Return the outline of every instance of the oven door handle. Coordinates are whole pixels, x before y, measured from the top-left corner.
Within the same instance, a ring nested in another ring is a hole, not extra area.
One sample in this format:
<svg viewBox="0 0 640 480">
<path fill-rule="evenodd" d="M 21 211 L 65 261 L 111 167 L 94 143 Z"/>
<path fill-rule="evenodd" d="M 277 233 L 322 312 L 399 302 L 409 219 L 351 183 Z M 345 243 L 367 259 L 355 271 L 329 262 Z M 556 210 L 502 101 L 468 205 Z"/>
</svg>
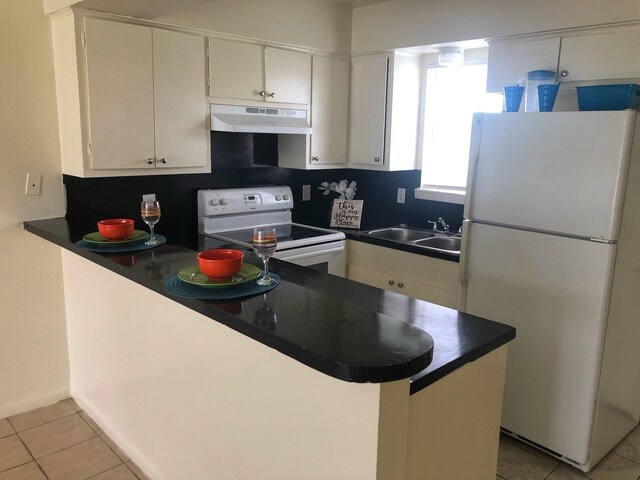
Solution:
<svg viewBox="0 0 640 480">
<path fill-rule="evenodd" d="M 305 253 L 303 254 L 293 255 L 280 257 L 281 259 L 286 261 L 302 259 L 321 255 L 333 253 L 338 253 L 344 251 L 344 246 L 340 246 L 338 247 L 334 247 L 319 251 Z M 288 252 L 286 250 L 281 252 L 282 253 Z M 276 255 L 275 258 L 279 258 Z"/>
</svg>

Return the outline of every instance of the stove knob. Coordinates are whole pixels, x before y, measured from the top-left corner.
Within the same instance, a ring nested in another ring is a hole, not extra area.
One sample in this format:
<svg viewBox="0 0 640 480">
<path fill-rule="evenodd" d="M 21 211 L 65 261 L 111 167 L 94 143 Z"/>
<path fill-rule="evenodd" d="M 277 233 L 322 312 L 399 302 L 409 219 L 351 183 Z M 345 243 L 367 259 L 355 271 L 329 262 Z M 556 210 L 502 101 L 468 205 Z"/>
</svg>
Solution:
<svg viewBox="0 0 640 480">
<path fill-rule="evenodd" d="M 282 200 L 282 196 L 280 195 L 276 195 L 275 199 L 277 200 L 275 201 L 278 201 Z"/>
<path fill-rule="evenodd" d="M 223 205 L 227 205 L 228 201 L 226 199 L 222 198 L 221 200 L 220 198 L 220 204 Z"/>
<path fill-rule="evenodd" d="M 291 198 L 290 197 L 288 194 L 285 194 L 283 197 L 284 200 L 287 201 Z"/>
<path fill-rule="evenodd" d="M 218 204 L 218 200 L 216 199 L 214 199 L 210 201 L 210 205 L 215 206 L 219 205 Z"/>
</svg>

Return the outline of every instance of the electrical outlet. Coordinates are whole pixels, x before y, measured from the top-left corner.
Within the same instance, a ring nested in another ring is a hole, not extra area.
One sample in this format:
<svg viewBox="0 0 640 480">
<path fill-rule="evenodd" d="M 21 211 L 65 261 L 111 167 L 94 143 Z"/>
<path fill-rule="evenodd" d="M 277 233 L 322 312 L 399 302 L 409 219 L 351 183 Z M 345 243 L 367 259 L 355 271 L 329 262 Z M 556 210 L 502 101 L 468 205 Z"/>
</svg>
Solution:
<svg viewBox="0 0 640 480">
<path fill-rule="evenodd" d="M 42 174 L 38 174 L 28 173 L 27 176 L 25 191 L 25 195 L 40 196 L 41 192 Z"/>
<path fill-rule="evenodd" d="M 309 185 L 303 185 L 302 188 L 302 201 L 310 201 L 311 197 L 311 186 Z"/>
<path fill-rule="evenodd" d="M 142 200 L 145 201 L 154 201 L 156 200 L 156 196 L 155 193 L 151 193 L 153 194 L 145 194 L 142 196 Z"/>
<path fill-rule="evenodd" d="M 404 188 L 398 188 L 397 191 L 397 203 L 405 204 L 405 199 L 406 189 Z"/>
</svg>

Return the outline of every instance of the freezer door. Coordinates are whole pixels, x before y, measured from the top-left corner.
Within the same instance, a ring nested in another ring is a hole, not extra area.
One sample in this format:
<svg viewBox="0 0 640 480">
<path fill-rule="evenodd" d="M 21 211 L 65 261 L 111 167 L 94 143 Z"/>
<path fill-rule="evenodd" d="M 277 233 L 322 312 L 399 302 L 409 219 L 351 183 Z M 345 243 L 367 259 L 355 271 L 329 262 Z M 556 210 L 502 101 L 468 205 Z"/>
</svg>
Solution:
<svg viewBox="0 0 640 480">
<path fill-rule="evenodd" d="M 607 112 L 577 112 L 477 114 L 474 120 L 474 135 L 471 148 L 467 203 L 464 216 L 473 220 L 505 225 L 513 225 L 540 231 L 557 232 L 580 237 L 617 240 L 625 181 L 629 160 L 631 139 L 636 116 L 635 112 L 627 111 Z"/>
<path fill-rule="evenodd" d="M 466 312 L 514 326 L 517 338 L 509 345 L 502 423 L 503 427 L 579 463 L 586 463 L 590 446 L 602 355 L 612 271 L 616 245 L 472 223 L 466 226 L 467 241 L 461 266 L 466 290 Z"/>
</svg>

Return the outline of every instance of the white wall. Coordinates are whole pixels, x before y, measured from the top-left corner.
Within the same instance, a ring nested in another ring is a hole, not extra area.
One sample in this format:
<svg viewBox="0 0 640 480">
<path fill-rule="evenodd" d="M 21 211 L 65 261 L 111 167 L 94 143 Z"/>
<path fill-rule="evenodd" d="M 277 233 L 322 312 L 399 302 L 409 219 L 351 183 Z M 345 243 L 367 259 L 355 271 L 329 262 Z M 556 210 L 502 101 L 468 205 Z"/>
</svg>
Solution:
<svg viewBox="0 0 640 480">
<path fill-rule="evenodd" d="M 189 8 L 177 13 L 157 17 L 153 19 L 224 33 L 255 38 L 280 43 L 316 49 L 328 52 L 349 53 L 351 37 L 351 8 L 348 4 L 314 0 L 213 0 L 207 3 Z"/>
<path fill-rule="evenodd" d="M 49 20 L 43 15 L 41 0 L 0 0 L 0 57 L 1 61 L 0 88 L 0 159 L 2 170 L 0 177 L 0 253 L 2 269 L 0 280 L 0 418 L 57 399 L 68 390 L 68 364 L 60 253 L 57 247 L 22 230 L 22 220 L 60 216 L 64 214 Z M 37 197 L 23 195 L 27 171 L 43 174 L 42 195 Z"/>
<path fill-rule="evenodd" d="M 382 3 L 353 9 L 352 53 L 370 52 L 394 48 L 433 44 L 543 31 L 623 21 L 640 20 L 640 2 L 636 0 L 534 0 L 393 0 Z"/>
</svg>

